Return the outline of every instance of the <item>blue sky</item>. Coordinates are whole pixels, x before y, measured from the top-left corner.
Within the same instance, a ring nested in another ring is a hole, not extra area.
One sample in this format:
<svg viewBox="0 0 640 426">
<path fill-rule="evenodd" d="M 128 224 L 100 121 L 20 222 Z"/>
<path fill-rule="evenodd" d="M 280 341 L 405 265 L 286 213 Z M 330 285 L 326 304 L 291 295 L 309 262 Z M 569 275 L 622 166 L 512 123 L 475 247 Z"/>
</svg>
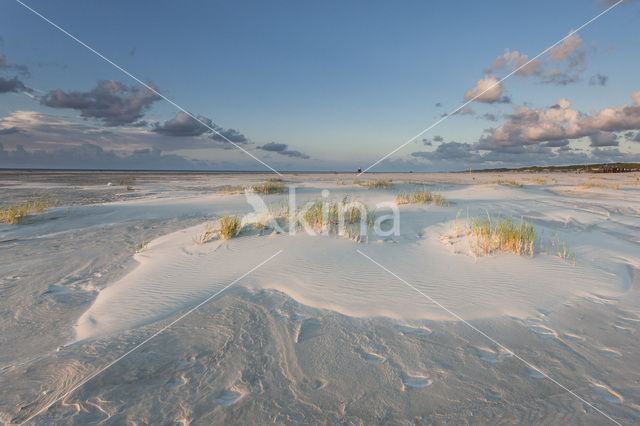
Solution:
<svg viewBox="0 0 640 426">
<path fill-rule="evenodd" d="M 461 104 L 481 78 L 493 83 L 508 73 L 515 62 L 513 51 L 531 58 L 603 10 L 608 3 L 597 0 L 570 1 L 400 2 L 309 2 L 217 1 L 155 2 L 149 6 L 137 2 L 31 1 L 26 3 L 196 115 L 204 117 L 254 155 L 282 170 L 352 170 L 372 163 Z M 0 3 L 0 51 L 5 65 L 0 68 L 0 93 L 0 167 L 201 168 L 264 170 L 260 164 L 226 142 L 212 139 L 211 133 L 164 101 L 144 96 L 144 88 L 12 0 Z M 455 170 L 478 167 L 632 160 L 640 158 L 640 111 L 631 95 L 639 91 L 640 2 L 630 1 L 617 7 L 574 36 L 552 57 L 546 54 L 529 74 L 514 75 L 488 93 L 495 95 L 450 118 L 417 140 L 372 170 Z M 492 69 L 495 60 L 504 54 L 509 49 L 513 63 Z M 113 102 L 132 114 L 114 116 L 105 102 Z M 95 91 L 103 80 L 115 83 L 102 88 L 116 91 L 106 98 Z M 144 106 L 127 104 L 127 96 L 142 96 Z"/>
</svg>

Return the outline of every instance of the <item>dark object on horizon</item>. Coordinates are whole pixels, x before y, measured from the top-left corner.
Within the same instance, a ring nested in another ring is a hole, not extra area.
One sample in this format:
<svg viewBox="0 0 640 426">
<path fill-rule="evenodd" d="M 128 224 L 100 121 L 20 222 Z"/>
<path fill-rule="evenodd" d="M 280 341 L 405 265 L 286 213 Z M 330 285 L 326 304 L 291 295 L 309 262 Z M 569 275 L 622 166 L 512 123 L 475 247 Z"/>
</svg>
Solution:
<svg viewBox="0 0 640 426">
<path fill-rule="evenodd" d="M 602 166 L 598 167 L 587 168 L 587 170 L 593 173 L 612 173 L 631 172 L 640 171 L 640 169 L 637 169 L 622 167 L 617 164 L 603 164 Z"/>
<path fill-rule="evenodd" d="M 361 173 L 362 171 L 361 167 L 360 169 L 359 167 L 357 170 L 357 173 Z"/>
</svg>

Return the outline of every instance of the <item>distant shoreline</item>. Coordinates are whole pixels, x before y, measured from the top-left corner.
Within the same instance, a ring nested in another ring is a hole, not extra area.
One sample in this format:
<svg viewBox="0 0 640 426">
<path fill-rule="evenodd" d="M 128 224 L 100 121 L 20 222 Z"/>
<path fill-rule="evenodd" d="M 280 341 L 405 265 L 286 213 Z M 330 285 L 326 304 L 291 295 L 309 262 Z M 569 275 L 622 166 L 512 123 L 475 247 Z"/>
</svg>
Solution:
<svg viewBox="0 0 640 426">
<path fill-rule="evenodd" d="M 64 173 L 133 173 L 138 174 L 149 173 L 172 174 L 257 174 L 274 173 L 268 170 L 259 171 L 253 170 L 195 170 L 151 169 L 81 169 L 23 168 L 0 168 L 0 173 Z M 629 172 L 640 172 L 640 163 L 595 163 L 591 164 L 551 166 L 531 166 L 515 168 L 498 168 L 472 169 L 471 173 L 510 172 L 522 172 L 539 173 L 584 171 L 590 169 L 614 166 Z M 357 174 L 356 170 L 323 170 L 319 171 L 305 170 L 280 170 L 281 173 L 320 174 Z M 413 173 L 420 174 L 443 173 L 469 173 L 469 170 L 460 170 L 456 171 L 376 171 L 366 172 L 366 174 L 400 174 Z"/>
</svg>

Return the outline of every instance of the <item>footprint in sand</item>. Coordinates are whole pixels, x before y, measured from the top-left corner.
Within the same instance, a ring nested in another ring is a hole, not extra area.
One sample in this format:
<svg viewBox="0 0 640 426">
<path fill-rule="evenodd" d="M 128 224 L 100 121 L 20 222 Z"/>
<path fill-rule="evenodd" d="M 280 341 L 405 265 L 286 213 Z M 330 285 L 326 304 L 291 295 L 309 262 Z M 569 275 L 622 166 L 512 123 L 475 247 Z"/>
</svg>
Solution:
<svg viewBox="0 0 640 426">
<path fill-rule="evenodd" d="M 405 389 L 410 388 L 424 388 L 430 386 L 433 382 L 429 377 L 423 376 L 412 376 L 406 375 L 402 380 L 403 385 Z"/>
<path fill-rule="evenodd" d="M 617 404 L 621 404 L 624 402 L 624 398 L 619 394 L 606 385 L 604 384 L 592 382 L 592 388 L 593 392 L 597 397 L 609 402 Z"/>
<path fill-rule="evenodd" d="M 426 327 L 415 327 L 403 325 L 397 325 L 396 327 L 402 334 L 407 335 L 427 335 L 433 333 L 431 332 L 433 331 Z"/>
<path fill-rule="evenodd" d="M 543 325 L 537 324 L 533 324 L 535 325 L 529 325 L 528 328 L 532 331 L 539 335 L 541 337 L 547 339 L 554 339 L 558 337 L 558 335 L 555 330 L 554 330 Z"/>
<path fill-rule="evenodd" d="M 217 403 L 223 406 L 229 406 L 235 403 L 242 398 L 245 394 L 232 390 L 224 390 L 215 400 Z"/>
<path fill-rule="evenodd" d="M 487 362 L 493 363 L 497 363 L 501 362 L 505 358 L 512 357 L 512 353 L 509 352 L 500 348 L 498 350 L 494 350 L 490 348 L 486 347 L 475 347 L 475 351 L 476 350 L 480 359 Z"/>
</svg>

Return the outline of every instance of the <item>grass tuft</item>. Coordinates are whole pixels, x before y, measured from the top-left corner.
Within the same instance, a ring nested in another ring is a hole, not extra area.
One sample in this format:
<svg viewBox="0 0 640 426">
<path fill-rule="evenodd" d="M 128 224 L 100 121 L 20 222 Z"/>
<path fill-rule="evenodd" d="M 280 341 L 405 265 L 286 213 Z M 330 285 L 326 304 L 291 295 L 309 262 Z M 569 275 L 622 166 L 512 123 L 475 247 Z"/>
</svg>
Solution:
<svg viewBox="0 0 640 426">
<path fill-rule="evenodd" d="M 235 194 L 244 193 L 245 189 L 244 186 L 240 185 L 224 185 L 217 188 L 216 187 L 217 192 L 220 192 L 225 194 L 226 195 L 230 195 Z"/>
<path fill-rule="evenodd" d="M 142 240 L 136 244 L 135 251 L 137 253 L 141 253 L 147 247 L 148 243 L 144 238 L 143 240 Z"/>
<path fill-rule="evenodd" d="M 220 219 L 220 228 L 217 233 L 217 235 L 220 240 L 224 240 L 232 238 L 238 235 L 241 229 L 241 219 L 236 215 L 232 216 L 226 215 Z"/>
<path fill-rule="evenodd" d="M 492 182 L 493 184 L 506 185 L 507 185 L 520 188 L 524 186 L 520 183 L 514 180 L 501 180 L 503 179 Z"/>
<path fill-rule="evenodd" d="M 393 188 L 392 180 L 381 180 L 369 181 L 355 180 L 353 184 L 365 187 L 368 189 L 383 189 L 388 190 Z"/>
<path fill-rule="evenodd" d="M 286 187 L 283 183 L 277 182 L 268 182 L 262 184 L 254 185 L 250 188 L 256 193 L 267 194 L 274 194 L 285 193 Z"/>
<path fill-rule="evenodd" d="M 450 205 L 450 202 L 444 198 L 441 194 L 427 190 L 426 188 L 422 188 L 413 192 L 401 192 L 397 195 L 396 200 L 397 205 L 405 204 L 424 203 L 422 204 L 429 203 L 443 207 Z"/>
<path fill-rule="evenodd" d="M 11 205 L 5 208 L 0 208 L 0 223 L 15 224 L 19 223 L 24 218 L 33 213 L 40 214 L 47 208 L 55 207 L 59 205 L 59 202 L 54 200 L 40 199 L 35 199 Z"/>
<path fill-rule="evenodd" d="M 504 218 L 498 217 L 493 222 L 489 214 L 485 216 L 480 215 L 474 219 L 470 220 L 467 226 L 467 233 L 474 239 L 475 245 L 474 250 L 476 255 L 481 254 L 490 254 L 499 251 L 521 255 L 529 254 L 530 256 L 534 256 L 534 246 L 536 235 L 535 228 L 521 218 L 520 224 L 516 224 L 509 218 Z"/>
</svg>

